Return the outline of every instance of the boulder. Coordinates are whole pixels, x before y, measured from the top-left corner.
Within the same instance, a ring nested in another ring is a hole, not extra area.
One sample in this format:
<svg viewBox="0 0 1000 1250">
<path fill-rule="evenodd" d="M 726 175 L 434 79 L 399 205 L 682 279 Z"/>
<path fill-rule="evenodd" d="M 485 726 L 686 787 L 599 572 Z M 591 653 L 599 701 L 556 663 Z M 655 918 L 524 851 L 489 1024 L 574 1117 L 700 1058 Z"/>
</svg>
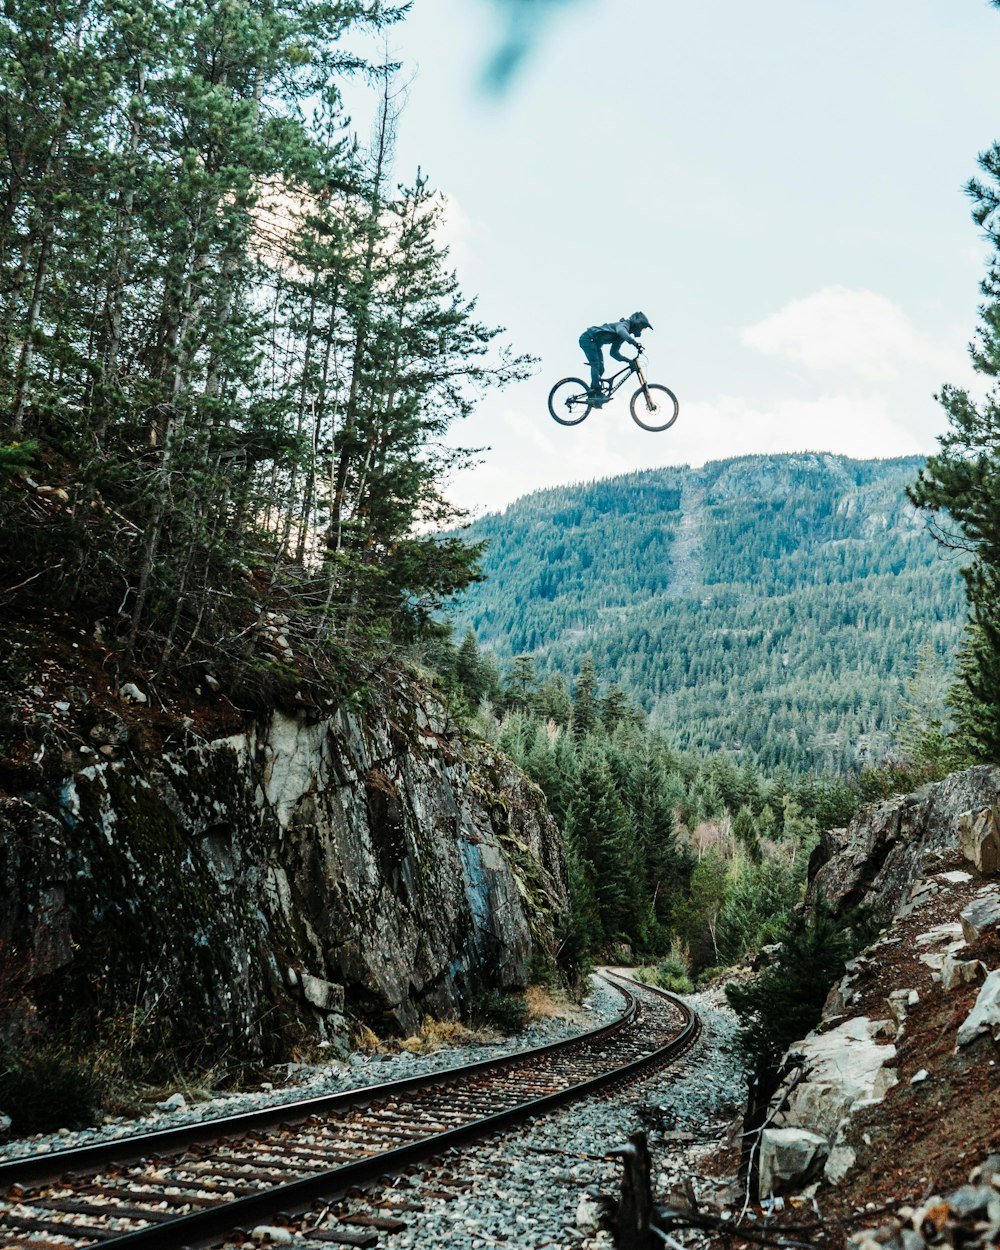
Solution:
<svg viewBox="0 0 1000 1250">
<path fill-rule="evenodd" d="M 967 1019 L 959 1028 L 956 1040 L 956 1048 L 966 1045 L 986 1031 L 991 1032 L 995 1041 L 1000 1041 L 1000 970 L 995 970 L 988 975 L 980 991 L 975 1004 Z"/>
<path fill-rule="evenodd" d="M 872 1038 L 880 1040 L 892 1040 L 896 1038 L 899 1032 L 899 1027 L 896 1021 L 891 1019 L 879 1019 L 871 1022 L 871 1034 Z"/>
<path fill-rule="evenodd" d="M 906 1017 L 909 1007 L 913 1006 L 920 1000 L 917 990 L 906 988 L 901 988 L 893 991 L 888 995 L 888 1003 L 892 1014 L 898 1024 L 902 1024 Z"/>
<path fill-rule="evenodd" d="M 962 940 L 963 933 L 961 924 L 957 921 L 940 924 L 926 932 L 916 936 L 915 944 L 922 947 L 927 946 L 931 947 Z"/>
<path fill-rule="evenodd" d="M 344 987 L 303 971 L 299 978 L 303 997 L 306 1001 L 321 1011 L 343 1013 L 344 1007 Z"/>
<path fill-rule="evenodd" d="M 981 875 L 990 876 L 1000 872 L 1000 831 L 998 827 L 998 806 L 996 800 L 992 807 L 966 812 L 960 816 L 958 826 L 959 837 L 963 853 Z"/>
<path fill-rule="evenodd" d="M 945 958 L 941 968 L 941 980 L 943 989 L 949 992 L 961 986 L 982 979 L 986 973 L 986 966 L 979 960 L 960 960 L 954 953 L 949 953 Z"/>
<path fill-rule="evenodd" d="M 893 1044 L 881 1044 L 875 1040 L 876 1029 L 881 1032 L 882 1022 L 875 1023 L 866 1017 L 856 1017 L 822 1033 L 811 1033 L 793 1048 L 802 1057 L 801 1070 L 805 1075 L 797 1084 L 788 1083 L 777 1092 L 772 1107 L 787 1099 L 783 1127 L 792 1127 L 819 1135 L 829 1143 L 836 1141 L 838 1128 L 858 1103 L 869 1103 L 880 1100 L 898 1078 L 889 1066 L 895 1060 L 896 1050 Z"/>
<path fill-rule="evenodd" d="M 857 991 L 852 988 L 856 978 L 848 972 L 841 979 L 829 992 L 822 1008 L 822 1019 L 826 1021 L 839 1018 L 846 1014 L 848 1008 L 857 996 Z"/>
<path fill-rule="evenodd" d="M 791 1190 L 800 1189 L 818 1176 L 829 1154 L 829 1143 L 825 1137 L 799 1128 L 766 1128 L 761 1136 L 759 1170 L 760 1197 L 764 1198 Z"/>
<path fill-rule="evenodd" d="M 833 1185 L 837 1185 L 845 1178 L 856 1163 L 856 1151 L 842 1141 L 836 1144 L 831 1150 L 823 1171 L 824 1180 Z"/>
<path fill-rule="evenodd" d="M 966 884 L 973 880 L 972 874 L 961 870 L 952 870 L 938 873 L 936 878 L 950 885 Z"/>
<path fill-rule="evenodd" d="M 992 886 L 980 891 L 960 914 L 961 926 L 967 942 L 973 942 L 985 932 L 1000 927 L 1000 887 Z"/>
<path fill-rule="evenodd" d="M 599 1194 L 588 1190 L 582 1195 L 578 1204 L 575 1220 L 576 1228 L 582 1232 L 594 1234 L 601 1229 L 603 1219 L 606 1213 L 606 1204 Z"/>
</svg>

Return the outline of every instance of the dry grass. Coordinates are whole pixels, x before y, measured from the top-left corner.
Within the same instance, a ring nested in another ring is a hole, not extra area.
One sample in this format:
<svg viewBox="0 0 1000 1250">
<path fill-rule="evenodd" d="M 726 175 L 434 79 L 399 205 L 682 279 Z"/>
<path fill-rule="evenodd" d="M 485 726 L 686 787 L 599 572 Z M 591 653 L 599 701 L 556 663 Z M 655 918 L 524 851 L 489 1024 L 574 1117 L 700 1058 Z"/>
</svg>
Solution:
<svg viewBox="0 0 1000 1250">
<path fill-rule="evenodd" d="M 574 1005 L 564 992 L 551 990 L 541 985 L 533 985 L 526 990 L 525 997 L 530 1022 L 556 1019 L 561 1020 L 571 1019 L 575 1013 Z"/>
<path fill-rule="evenodd" d="M 425 1017 L 417 1034 L 402 1041 L 399 1045 L 401 1049 L 414 1054 L 426 1054 L 450 1047 L 468 1045 L 483 1041 L 485 1037 L 482 1032 L 472 1030 L 459 1022 L 437 1021 L 429 1017 Z"/>
<path fill-rule="evenodd" d="M 447 1048 L 473 1045 L 496 1041 L 503 1035 L 489 1027 L 471 1028 L 461 1022 L 437 1020 L 425 1015 L 418 1032 L 403 1039 L 380 1039 L 369 1027 L 357 1023 L 352 1033 L 352 1048 L 366 1054 L 393 1054 L 403 1052 L 420 1055 L 429 1054 Z M 524 996 L 527 1005 L 529 1023 L 557 1019 L 572 1019 L 575 1009 L 567 994 L 538 985 L 529 987 Z"/>
<path fill-rule="evenodd" d="M 352 1026 L 350 1036 L 350 1043 L 352 1050 L 365 1054 L 373 1054 L 378 1052 L 382 1044 L 377 1034 L 365 1024 L 355 1021 Z"/>
<path fill-rule="evenodd" d="M 429 1054 L 445 1048 L 474 1044 L 488 1039 L 486 1034 L 470 1029 L 459 1022 L 436 1020 L 429 1016 L 425 1016 L 417 1033 L 405 1038 L 380 1039 L 374 1031 L 364 1024 L 356 1023 L 352 1031 L 352 1048 L 367 1055 L 408 1053 L 417 1054 Z"/>
</svg>

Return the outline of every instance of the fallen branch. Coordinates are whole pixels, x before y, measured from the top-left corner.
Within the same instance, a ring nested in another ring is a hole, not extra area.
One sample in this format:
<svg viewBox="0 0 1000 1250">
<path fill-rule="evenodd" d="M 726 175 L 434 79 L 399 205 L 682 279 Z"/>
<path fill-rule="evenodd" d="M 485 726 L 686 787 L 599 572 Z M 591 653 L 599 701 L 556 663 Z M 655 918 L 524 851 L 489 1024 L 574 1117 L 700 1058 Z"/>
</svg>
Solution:
<svg viewBox="0 0 1000 1250">
<path fill-rule="evenodd" d="M 55 565 L 47 567 L 21 582 L 11 587 L 5 589 L 4 593 L 10 594 L 22 588 L 38 578 L 41 577 L 47 573 L 63 567 L 64 562 L 60 561 Z"/>
</svg>

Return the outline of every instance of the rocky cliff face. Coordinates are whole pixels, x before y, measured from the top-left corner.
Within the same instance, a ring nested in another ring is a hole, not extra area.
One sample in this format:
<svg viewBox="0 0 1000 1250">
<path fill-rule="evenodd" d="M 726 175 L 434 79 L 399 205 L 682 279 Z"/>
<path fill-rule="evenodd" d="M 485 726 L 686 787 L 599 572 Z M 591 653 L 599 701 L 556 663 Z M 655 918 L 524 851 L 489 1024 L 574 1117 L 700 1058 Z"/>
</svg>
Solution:
<svg viewBox="0 0 1000 1250">
<path fill-rule="evenodd" d="M 963 850 L 979 872 L 986 875 L 1000 870 L 1000 863 L 989 847 L 998 819 L 991 814 L 1000 809 L 1000 770 L 981 766 L 950 775 L 942 781 L 862 810 L 847 829 L 835 829 L 824 834 L 810 865 L 809 902 L 821 894 L 840 915 L 854 907 L 865 906 L 877 920 L 889 921 L 905 900 L 927 863 L 943 852 Z"/>
<path fill-rule="evenodd" d="M 961 1185 L 972 1162 L 1000 1150 L 1000 1126 L 997 1121 L 997 1044 L 1000 1040 L 1000 806 L 1000 769 L 977 767 L 859 813 L 849 828 L 825 834 L 812 865 L 809 899 L 822 896 L 841 914 L 860 904 L 883 928 L 878 938 L 852 962 L 827 999 L 820 1025 L 786 1053 L 786 1084 L 777 1092 L 759 1142 L 761 1193 L 795 1191 L 813 1180 L 839 1188 L 824 1200 L 845 1215 L 905 1200 L 926 1205 L 928 1185 Z M 874 1240 L 922 1248 L 924 1238 L 894 1241 L 887 1235 Z M 936 1198 L 946 1222 L 955 1215 L 942 1199 Z"/>
<path fill-rule="evenodd" d="M 343 1038 L 347 1012 L 384 1031 L 409 1030 L 425 1012 L 454 1018 L 479 988 L 518 989 L 553 957 L 555 928 L 566 906 L 566 880 L 560 840 L 539 792 L 501 755 L 448 733 L 432 708 L 404 701 L 390 711 L 317 720 L 277 713 L 267 722 L 215 741 L 189 740 L 154 754 L 128 754 L 98 725 L 90 735 L 106 744 L 39 788 L 0 795 L 0 981 L 0 1014 L 9 1035 L 74 1028 L 95 1036 L 116 1032 L 139 1049 L 268 1060 L 286 1057 L 298 1044 Z"/>
</svg>

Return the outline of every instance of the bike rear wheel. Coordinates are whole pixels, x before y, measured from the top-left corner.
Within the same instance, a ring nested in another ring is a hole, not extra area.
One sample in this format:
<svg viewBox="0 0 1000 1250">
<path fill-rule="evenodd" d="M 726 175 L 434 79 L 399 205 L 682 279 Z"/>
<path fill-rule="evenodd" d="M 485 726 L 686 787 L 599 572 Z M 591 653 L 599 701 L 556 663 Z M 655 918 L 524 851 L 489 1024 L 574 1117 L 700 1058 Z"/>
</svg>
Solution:
<svg viewBox="0 0 1000 1250">
<path fill-rule="evenodd" d="M 553 387 L 548 398 L 548 407 L 550 414 L 556 422 L 569 426 L 577 425 L 584 420 L 591 410 L 588 384 L 578 378 L 563 378 Z"/>
<path fill-rule="evenodd" d="M 668 429 L 675 421 L 679 412 L 679 401 L 670 389 L 660 384 L 647 384 L 638 389 L 632 397 L 630 403 L 631 416 L 640 427 L 650 432 L 658 432 Z"/>
</svg>

